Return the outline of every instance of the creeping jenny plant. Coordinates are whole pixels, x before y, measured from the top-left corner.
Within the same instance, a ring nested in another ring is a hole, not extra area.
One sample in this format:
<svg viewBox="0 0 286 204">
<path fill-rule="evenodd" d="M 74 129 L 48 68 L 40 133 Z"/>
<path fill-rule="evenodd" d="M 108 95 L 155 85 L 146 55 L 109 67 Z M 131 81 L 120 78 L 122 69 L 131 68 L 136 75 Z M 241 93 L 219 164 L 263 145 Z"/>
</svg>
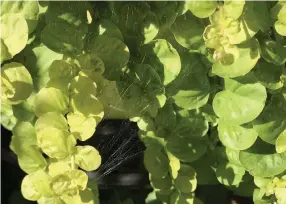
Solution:
<svg viewBox="0 0 286 204">
<path fill-rule="evenodd" d="M 21 190 L 24 198 L 43 204 L 99 204 L 97 188 L 88 179 L 86 172 L 96 170 L 101 164 L 101 155 L 94 147 L 77 145 L 77 141 L 87 141 L 95 132 L 97 126 L 103 118 L 128 118 L 138 124 L 140 139 L 145 143 L 144 161 L 153 190 L 153 199 L 169 204 L 204 203 L 196 191 L 197 186 L 220 183 L 240 196 L 252 196 L 255 204 L 269 203 L 286 204 L 286 76 L 286 3 L 282 1 L 273 2 L 219 1 L 178 1 L 97 2 L 75 1 L 70 2 L 2 1 L 1 9 L 1 125 L 13 133 L 10 148 L 17 156 L 20 167 L 27 174 L 22 181 Z"/>
</svg>

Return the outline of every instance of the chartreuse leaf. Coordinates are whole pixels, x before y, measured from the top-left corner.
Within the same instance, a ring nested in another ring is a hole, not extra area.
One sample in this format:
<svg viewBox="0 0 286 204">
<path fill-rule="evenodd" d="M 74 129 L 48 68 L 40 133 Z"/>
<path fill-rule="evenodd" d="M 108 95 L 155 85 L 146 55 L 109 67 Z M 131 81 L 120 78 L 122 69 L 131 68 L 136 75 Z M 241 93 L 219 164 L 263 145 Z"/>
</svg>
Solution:
<svg viewBox="0 0 286 204">
<path fill-rule="evenodd" d="M 244 76 L 231 79 L 226 77 L 225 82 L 225 90 L 217 93 L 214 98 L 213 103 L 213 107 L 216 114 L 223 120 L 228 121 L 229 124 L 238 125 L 249 122 L 256 118 L 262 111 L 264 107 L 266 99 L 266 90 L 262 85 L 258 83 L 253 73 Z"/>
<path fill-rule="evenodd" d="M 99 153 L 94 147 L 86 145 L 87 146 L 78 146 L 76 147 L 75 156 L 75 161 L 78 166 L 79 164 L 79 167 L 87 171 L 91 171 L 95 170 L 100 166 L 101 162 L 101 157 Z"/>
<path fill-rule="evenodd" d="M 282 66 L 278 66 L 274 64 L 261 60 L 257 63 L 255 70 L 254 68 L 254 72 L 259 82 L 267 88 L 274 90 L 281 88 L 283 86 L 283 82 L 281 81 L 280 76 L 282 75 L 282 71 L 283 67 Z"/>
<path fill-rule="evenodd" d="M 188 53 L 181 56 L 182 62 L 182 69 L 176 79 L 167 86 L 166 91 L 174 100 L 175 104 L 180 107 L 186 109 L 195 109 L 201 107 L 207 103 L 209 96 L 210 86 L 205 67 L 203 65 L 200 60 L 198 55 L 192 53 Z"/>
<path fill-rule="evenodd" d="M 206 146 L 203 141 L 197 139 L 191 138 L 184 138 L 176 136 L 174 136 L 167 139 L 167 141 L 166 146 L 167 150 L 180 160 L 186 162 L 192 162 L 200 158 L 206 151 Z"/>
<path fill-rule="evenodd" d="M 71 178 L 72 182 L 72 183 L 76 184 L 79 190 L 82 190 L 86 189 L 87 184 L 88 180 L 88 178 L 87 174 L 83 171 L 75 169 L 69 172 L 69 177 Z"/>
<path fill-rule="evenodd" d="M 70 113 L 67 115 L 68 125 L 69 123 L 71 133 L 78 139 L 82 141 L 84 141 L 88 139 L 94 134 L 97 123 L 96 119 L 93 117 L 87 117 L 81 114 L 78 114 Z"/>
<path fill-rule="evenodd" d="M 176 78 L 179 74 L 181 70 L 181 62 L 180 57 L 177 51 L 172 46 L 169 42 L 163 39 L 159 39 L 154 41 L 153 41 L 142 47 L 140 51 L 142 56 L 144 56 L 144 63 L 149 64 L 154 68 L 159 75 L 164 85 L 168 84 Z"/>
<path fill-rule="evenodd" d="M 76 142 L 74 136 L 67 131 L 63 130 L 60 130 L 53 127 L 47 127 L 42 129 L 37 132 L 37 136 L 38 144 L 42 151 L 50 157 L 53 158 L 61 159 L 66 157 L 73 153 Z"/>
<path fill-rule="evenodd" d="M 271 103 L 266 106 L 262 112 L 253 122 L 254 128 L 259 135 L 260 138 L 266 142 L 270 143 L 271 144 L 275 144 L 275 141 L 277 138 L 283 131 L 286 127 L 285 115 L 286 113 L 286 106 L 282 104 L 286 102 L 282 95 L 279 95 L 274 98 L 273 96 Z"/>
<path fill-rule="evenodd" d="M 11 131 L 16 124 L 17 123 L 17 119 L 14 115 L 13 111 L 12 106 L 11 104 L 8 104 L 2 100 L 1 103 L 1 125 L 5 128 Z"/>
<path fill-rule="evenodd" d="M 38 132 L 45 128 L 55 128 L 60 130 L 67 131 L 68 129 L 67 121 L 66 121 L 65 117 L 61 114 L 57 112 L 49 112 L 45 114 L 40 116 L 37 120 L 35 124 L 35 128 L 37 132 Z"/>
<path fill-rule="evenodd" d="M 176 191 L 173 191 L 170 197 L 170 204 L 193 204 L 194 202 L 194 197 L 195 199 L 194 193 L 181 193 L 175 190 Z"/>
<path fill-rule="evenodd" d="M 277 153 L 282 153 L 286 151 L 286 130 L 284 130 L 278 137 L 276 140 L 275 144 Z"/>
<path fill-rule="evenodd" d="M 24 198 L 28 200 L 35 201 L 36 201 L 42 196 L 35 187 L 34 185 L 34 181 L 33 174 L 28 174 L 30 175 L 26 175 L 22 181 L 21 188 L 21 192 Z"/>
<path fill-rule="evenodd" d="M 17 155 L 18 157 L 18 162 L 21 169 L 27 173 L 33 173 L 39 170 L 42 170 L 46 168 L 47 164 L 47 162 L 42 154 L 37 147 L 33 146 L 22 146 L 21 149 L 23 153 Z"/>
<path fill-rule="evenodd" d="M 216 170 L 216 174 L 218 181 L 222 184 L 229 186 L 235 185 L 239 184 L 242 180 L 244 173 L 245 175 L 245 170 L 243 167 L 237 166 L 231 163 L 220 163 Z"/>
<path fill-rule="evenodd" d="M 23 50 L 27 43 L 28 39 L 28 26 L 26 21 L 24 17 L 20 15 L 8 14 L 4 14 L 6 15 L 1 15 L 1 50 L 3 46 L 3 48 L 4 54 L 1 54 L 1 64 L 6 60 L 10 59 L 21 51 Z M 2 9 L 2 2 L 1 4 L 1 11 Z"/>
<path fill-rule="evenodd" d="M 53 162 L 49 165 L 48 170 L 48 174 L 52 177 L 59 176 L 57 175 L 63 174 L 70 171 L 71 169 L 71 168 L 67 162 L 61 161 L 56 161 L 58 162 Z"/>
<path fill-rule="evenodd" d="M 1 42 L 1 54 L 0 58 L 1 56 L 0 60 L 1 64 L 6 60 L 8 60 L 12 58 L 11 54 L 9 52 L 7 47 L 2 39 L 3 38 L 0 38 Z"/>
<path fill-rule="evenodd" d="M 213 1 L 209 1 L 205 2 L 201 1 L 190 1 L 188 2 L 187 2 L 189 10 L 197 17 L 200 18 L 204 18 L 208 17 L 213 13 L 215 12 L 217 6 L 217 2 Z"/>
<path fill-rule="evenodd" d="M 92 94 L 90 95 L 96 96 L 97 94 L 97 87 L 96 83 L 89 78 L 90 77 L 84 76 L 78 75 L 80 76 L 76 76 L 70 83 L 69 88 L 71 94 L 79 94 L 83 92 L 88 95 Z"/>
<path fill-rule="evenodd" d="M 128 47 L 120 40 L 118 38 L 107 36 L 101 35 L 96 38 L 91 48 L 91 51 L 92 55 L 96 55 L 97 56 L 103 61 L 105 68 L 104 77 L 109 80 L 114 80 L 118 79 L 119 76 L 122 68 L 126 65 L 128 61 L 130 56 Z"/>
<path fill-rule="evenodd" d="M 238 22 L 239 24 L 239 28 L 236 32 L 232 32 L 229 36 L 228 34 L 229 42 L 232 44 L 239 44 L 253 37 L 260 29 L 264 31 L 268 30 L 270 26 L 270 18 L 267 6 L 265 2 L 261 4 L 256 4 L 253 2 L 246 2 L 245 6 L 245 10 L 242 15 Z"/>
<path fill-rule="evenodd" d="M 35 47 L 27 46 L 22 52 L 18 54 L 19 60 L 24 62 L 24 64 L 29 71 L 33 77 L 33 82 L 35 90 L 38 91 L 44 87 L 45 87 L 47 83 L 49 80 L 49 69 L 51 65 L 54 60 L 59 60 L 63 58 L 63 55 L 55 52 L 51 50 L 47 47 L 42 44 L 40 45 Z"/>
<path fill-rule="evenodd" d="M 284 203 L 286 202 L 286 198 L 285 193 L 286 195 L 286 190 L 285 186 L 284 188 L 280 187 L 282 188 L 276 188 L 274 189 L 276 198 L 277 198 L 277 202 L 280 203 Z"/>
<path fill-rule="evenodd" d="M 180 160 L 173 155 L 171 153 L 167 151 L 167 155 L 169 160 L 169 167 L 170 167 L 169 171 L 173 179 L 176 179 L 178 175 L 178 172 L 180 168 Z"/>
<path fill-rule="evenodd" d="M 54 194 L 52 190 L 49 185 L 51 179 L 47 173 L 43 171 L 37 171 L 37 172 L 30 174 L 24 177 L 24 178 L 21 185 L 21 191 L 23 195 L 26 199 L 34 201 L 39 199 L 40 197 L 44 196 L 48 197 L 52 197 Z"/>
<path fill-rule="evenodd" d="M 239 155 L 239 159 L 244 168 L 249 171 L 250 174 L 255 177 L 271 177 L 281 173 L 286 170 L 286 154 L 285 152 L 281 153 L 275 153 L 275 147 L 260 140 L 259 140 L 250 148 L 248 150 L 240 151 Z"/>
<path fill-rule="evenodd" d="M 54 195 L 54 193 L 51 188 L 49 184 L 50 184 L 51 177 L 45 172 L 46 171 L 41 170 L 32 174 L 32 179 L 33 185 L 38 192 L 43 196 L 48 197 L 50 197 Z"/>
<path fill-rule="evenodd" d="M 34 109 L 35 113 L 38 117 L 46 113 L 51 112 L 57 112 L 63 114 L 65 114 L 68 110 L 68 106 L 69 100 L 68 95 L 59 89 L 51 87 L 47 88 L 44 88 L 39 91 L 36 95 L 34 103 Z"/>
<path fill-rule="evenodd" d="M 144 163 L 145 167 L 151 175 L 155 178 L 162 178 L 166 176 L 168 172 L 168 170 L 169 162 L 167 157 L 162 151 L 161 147 L 157 145 L 153 145 L 155 146 L 149 147 L 144 151 Z"/>
<path fill-rule="evenodd" d="M 96 120 L 100 121 L 102 118 L 104 114 L 102 105 L 96 97 L 90 94 L 86 94 L 85 92 L 82 92 L 78 94 L 74 94 L 71 98 L 71 106 L 74 114 L 82 114 L 86 117 L 95 117 Z"/>
<path fill-rule="evenodd" d="M 22 147 L 24 146 L 29 147 L 33 146 L 34 148 L 37 144 L 37 141 L 35 128 L 30 124 L 32 123 L 19 121 L 15 126 L 13 129 L 12 133 L 13 133 L 12 139 L 10 144 L 10 148 L 12 149 L 14 153 L 18 155 L 25 154 L 25 153 Z"/>
<path fill-rule="evenodd" d="M 237 19 L 242 15 L 245 3 L 245 1 L 243 0 L 241 1 L 224 1 L 223 8 L 224 14 L 225 16 L 233 19 Z"/>
<path fill-rule="evenodd" d="M 268 62 L 278 65 L 283 65 L 286 61 L 286 48 L 285 44 L 284 46 L 278 42 L 271 40 L 262 40 L 260 43 L 261 52 L 261 56 Z"/>
<path fill-rule="evenodd" d="M 93 192 L 91 188 L 87 188 L 84 190 L 79 192 L 80 197 L 81 201 L 81 204 L 99 204 L 99 201 L 94 198 L 94 196 Z"/>
<path fill-rule="evenodd" d="M 38 21 L 39 6 L 37 1 L 29 1 L 25 2 L 18 1 L 14 2 L 8 1 L 5 1 L 1 2 L 1 16 L 6 14 L 21 15 L 24 17 L 27 23 L 29 30 L 29 34 L 33 32 L 35 29 L 37 25 Z"/>
<path fill-rule="evenodd" d="M 231 77 L 231 78 L 245 75 L 246 74 L 252 69 L 253 69 L 257 62 L 260 57 L 259 50 L 259 44 L 257 40 L 256 39 L 252 39 L 238 45 L 237 46 L 237 47 L 239 51 L 239 55 L 238 59 L 233 62 L 233 63 L 229 65 L 225 65 L 220 62 L 215 62 L 212 67 L 212 73 L 221 77 Z"/>
<path fill-rule="evenodd" d="M 236 165 L 237 166 L 242 166 L 242 165 L 239 159 L 239 152 L 240 152 L 239 150 L 235 150 L 227 147 L 225 152 L 228 160 L 229 160 L 229 162 Z"/>
<path fill-rule="evenodd" d="M 272 19 L 277 20 L 274 25 L 276 32 L 283 36 L 286 36 L 286 22 L 285 18 L 286 14 L 286 7 L 284 3 L 284 2 L 280 1 L 282 2 L 278 2 L 272 9 L 271 7 L 271 15 Z"/>
<path fill-rule="evenodd" d="M 200 20 L 200 19 L 196 18 L 192 13 L 188 11 L 183 15 L 177 17 L 175 22 L 174 22 L 170 28 L 177 42 L 184 47 L 188 49 L 195 50 L 202 50 L 205 46 L 203 38 L 204 26 Z"/>
<path fill-rule="evenodd" d="M 72 184 L 71 180 L 68 174 L 68 173 L 64 174 L 61 174 L 54 177 L 52 179 L 50 183 L 50 185 L 52 189 L 55 193 L 56 195 L 60 196 L 64 194 L 74 195 L 78 193 L 78 190 L 76 185 L 74 184 Z"/>
<path fill-rule="evenodd" d="M 2 100 L 6 100 L 8 103 L 17 104 L 25 100 L 31 95 L 33 88 L 33 84 L 31 76 L 27 69 L 22 65 L 22 64 L 14 62 L 10 62 L 12 63 L 5 64 L 1 69 L 1 92 L 2 92 L 1 96 Z"/>
<path fill-rule="evenodd" d="M 274 23 L 274 25 L 277 32 L 278 33 L 283 36 L 286 36 L 286 25 L 285 24 L 278 21 Z"/>
<path fill-rule="evenodd" d="M 175 187 L 179 192 L 186 193 L 194 192 L 197 186 L 196 173 L 194 169 L 190 166 L 186 165 L 181 165 L 181 167 L 178 173 L 178 175 L 174 182 Z"/>
<path fill-rule="evenodd" d="M 256 140 L 258 135 L 254 129 L 253 130 L 252 124 L 236 125 L 232 125 L 230 124 L 226 121 L 220 120 L 218 126 L 219 140 L 227 147 L 236 150 L 242 150 L 247 149 L 251 146 L 253 145 Z"/>
</svg>

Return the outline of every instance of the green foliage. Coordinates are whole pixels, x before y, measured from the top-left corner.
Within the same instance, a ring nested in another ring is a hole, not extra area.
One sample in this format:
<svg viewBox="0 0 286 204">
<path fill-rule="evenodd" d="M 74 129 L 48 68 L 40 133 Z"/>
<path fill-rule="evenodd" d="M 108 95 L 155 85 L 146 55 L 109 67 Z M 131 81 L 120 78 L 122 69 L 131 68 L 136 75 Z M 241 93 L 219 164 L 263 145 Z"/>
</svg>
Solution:
<svg viewBox="0 0 286 204">
<path fill-rule="evenodd" d="M 86 172 L 98 169 L 101 163 L 100 153 L 93 146 L 77 146 L 77 140 L 86 141 L 94 135 L 97 126 L 103 118 L 128 118 L 138 124 L 140 138 L 145 145 L 144 164 L 149 174 L 150 183 L 154 190 L 146 199 L 146 203 L 204 203 L 210 193 L 204 190 L 196 191 L 197 186 L 222 184 L 238 195 L 253 196 L 254 203 L 285 203 L 286 137 L 286 67 L 286 6 L 285 2 L 214 1 L 118 2 L 88 2 L 84 1 L 66 2 L 51 1 L 44 7 L 39 2 L 3 1 L 1 7 L 1 125 L 13 133 L 10 148 L 17 156 L 20 167 L 27 174 L 22 182 L 21 190 L 24 198 L 43 204 L 51 203 L 56 204 L 99 204 L 97 185 L 90 185 Z"/>
</svg>

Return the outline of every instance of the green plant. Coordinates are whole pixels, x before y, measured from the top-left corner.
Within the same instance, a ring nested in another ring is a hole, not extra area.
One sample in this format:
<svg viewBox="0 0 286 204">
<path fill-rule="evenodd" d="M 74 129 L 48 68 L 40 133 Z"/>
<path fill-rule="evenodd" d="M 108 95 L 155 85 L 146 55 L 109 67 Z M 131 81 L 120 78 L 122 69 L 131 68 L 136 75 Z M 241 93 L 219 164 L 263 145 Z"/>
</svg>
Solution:
<svg viewBox="0 0 286 204">
<path fill-rule="evenodd" d="M 285 83 L 286 41 L 286 2 L 203 1 L 141 2 L 1 2 L 1 77 L 2 93 L 1 124 L 13 133 L 10 147 L 17 156 L 20 167 L 28 174 L 22 182 L 22 193 L 25 198 L 43 203 L 99 203 L 96 185 L 89 183 L 85 171 L 95 171 L 101 164 L 100 152 L 90 146 L 76 146 L 76 140 L 85 141 L 94 134 L 97 124 L 104 118 L 128 118 L 138 124 L 140 139 L 145 143 L 144 161 L 154 191 L 145 202 L 158 201 L 171 204 L 192 203 L 203 203 L 202 199 L 196 196 L 196 186 L 221 183 L 238 195 L 252 196 L 255 203 L 273 203 L 282 204 L 286 202 L 286 181 L 285 177 L 286 163 L 286 87 Z"/>
</svg>

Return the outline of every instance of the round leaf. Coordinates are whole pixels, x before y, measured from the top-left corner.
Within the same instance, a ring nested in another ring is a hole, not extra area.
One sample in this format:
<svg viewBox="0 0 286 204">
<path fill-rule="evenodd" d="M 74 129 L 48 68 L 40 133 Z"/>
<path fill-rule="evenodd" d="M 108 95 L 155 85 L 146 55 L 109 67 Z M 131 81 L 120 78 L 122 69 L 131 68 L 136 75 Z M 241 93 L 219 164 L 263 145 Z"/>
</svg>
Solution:
<svg viewBox="0 0 286 204">
<path fill-rule="evenodd" d="M 152 175 L 149 175 L 150 180 L 151 184 L 154 189 L 170 189 L 172 185 L 172 179 L 167 175 L 166 177 L 160 178 L 153 177 Z"/>
<path fill-rule="evenodd" d="M 91 53 L 92 53 L 96 55 L 100 58 L 101 58 L 105 66 L 105 71 L 103 75 L 109 80 L 117 80 L 121 71 L 120 70 L 126 65 L 128 61 L 130 56 L 128 47 L 120 40 L 117 38 L 101 35 L 103 36 L 98 36 L 95 40 L 93 46 L 92 44 Z"/>
<path fill-rule="evenodd" d="M 102 105 L 101 104 L 97 98 L 92 95 L 89 95 L 84 92 L 81 92 L 81 93 L 73 95 L 71 99 L 71 106 L 75 114 L 82 114 L 86 117 L 94 117 L 99 121 L 101 120 L 104 114 Z"/>
<path fill-rule="evenodd" d="M 238 125 L 249 122 L 256 118 L 262 111 L 264 107 L 266 99 L 266 90 L 262 85 L 258 83 L 252 73 L 245 76 L 232 79 L 225 79 L 225 90 L 220 92 L 215 95 L 213 102 L 213 107 L 215 112 L 221 120 L 227 121 L 231 124 Z"/>
<path fill-rule="evenodd" d="M 86 94 L 96 96 L 97 94 L 97 87 L 96 83 L 89 78 L 90 77 L 82 76 L 77 76 L 70 82 L 69 89 L 72 95 L 73 94 L 79 94 L 83 92 Z"/>
<path fill-rule="evenodd" d="M 248 73 L 252 69 L 253 69 L 257 62 L 260 57 L 259 50 L 259 44 L 257 40 L 256 39 L 252 39 L 250 40 L 245 42 L 238 45 L 236 46 L 239 50 L 239 55 L 238 59 L 231 64 L 229 65 L 224 65 L 220 62 L 215 62 L 212 67 L 212 73 L 224 78 L 229 77 L 233 78 L 234 77 L 242 76 Z"/>
<path fill-rule="evenodd" d="M 22 181 L 21 188 L 21 192 L 24 198 L 28 200 L 35 201 L 36 201 L 42 196 L 37 190 L 33 184 L 33 176 L 31 173 L 30 175 L 26 175 Z"/>
<path fill-rule="evenodd" d="M 61 20 L 58 21 L 52 22 L 46 25 L 41 34 L 41 39 L 43 44 L 44 44 L 50 49 L 56 52 L 64 54 L 79 54 L 84 47 L 84 45 L 86 34 L 86 30 L 82 28 L 78 28 L 66 22 Z"/>
<path fill-rule="evenodd" d="M 278 66 L 274 64 L 266 62 L 267 61 L 260 61 L 256 66 L 256 67 L 254 70 L 254 72 L 259 82 L 267 88 L 274 90 L 281 88 L 283 86 L 283 82 L 280 79 L 281 74 L 282 76 L 282 66 Z"/>
<path fill-rule="evenodd" d="M 261 177 L 271 177 L 279 174 L 286 170 L 286 153 L 279 153 L 281 154 L 276 153 L 272 154 L 268 154 L 264 153 L 264 154 L 254 152 L 250 150 L 246 151 L 242 151 L 240 152 L 239 157 L 240 161 L 245 169 L 248 170 L 251 175 Z"/>
<path fill-rule="evenodd" d="M 2 99 L 1 104 L 1 125 L 8 130 L 10 130 L 11 131 L 16 124 L 17 122 L 17 118 L 14 116 L 12 106 L 13 105 L 5 103 Z"/>
<path fill-rule="evenodd" d="M 178 137 L 172 137 L 167 140 L 166 148 L 169 151 L 176 157 L 182 161 L 187 162 L 192 162 L 198 159 L 205 154 L 206 150 L 206 146 L 203 141 L 193 139 L 193 138 L 190 139 Z"/>
<path fill-rule="evenodd" d="M 163 39 L 158 39 L 158 40 L 150 42 L 150 43 L 142 47 L 140 51 L 142 56 L 144 56 L 144 62 L 142 63 L 150 64 L 156 71 L 159 75 L 164 85 L 168 84 L 176 78 L 179 74 L 181 70 L 181 62 L 180 57 L 177 51 L 172 46 L 169 42 Z"/>
<path fill-rule="evenodd" d="M 280 107 L 275 103 L 272 102 L 272 103 L 265 107 L 265 108 L 261 114 L 253 121 L 254 128 L 259 135 L 260 138 L 265 141 L 271 144 L 275 144 L 275 141 L 277 138 L 283 131 L 286 127 L 285 114 L 286 114 L 285 107 L 284 109 Z M 281 102 L 285 101 L 284 98 L 280 97 L 282 98 L 278 101 Z"/>
<path fill-rule="evenodd" d="M 247 124 L 239 126 L 240 125 L 232 125 L 227 123 L 229 122 L 225 121 L 219 121 L 218 129 L 220 142 L 221 141 L 226 147 L 236 150 L 242 150 L 247 149 L 253 145 L 256 140 L 258 135 L 254 129 L 253 129 L 251 124 Z"/>
<path fill-rule="evenodd" d="M 86 145 L 87 146 L 77 146 L 76 149 L 75 158 L 76 164 L 78 164 L 80 168 L 81 168 L 87 171 L 93 171 L 97 169 L 100 166 L 101 162 L 101 157 L 99 153 L 94 147 Z"/>
<path fill-rule="evenodd" d="M 31 94 L 33 90 L 33 84 L 31 76 L 27 69 L 21 64 L 15 62 L 11 62 L 11 63 L 6 64 L 1 68 L 1 72 L 2 98 L 6 99 L 9 103 L 16 104 L 22 102 L 22 101 L 27 99 Z"/>
<path fill-rule="evenodd" d="M 86 189 L 87 183 L 88 182 L 88 178 L 87 174 L 83 171 L 75 169 L 69 172 L 70 177 L 73 183 L 74 183 L 78 186 L 79 190 L 83 190 Z"/>
<path fill-rule="evenodd" d="M 45 128 L 55 128 L 60 130 L 67 131 L 68 129 L 67 121 L 66 121 L 65 117 L 61 114 L 57 112 L 48 112 L 48 113 L 41 115 L 37 120 L 35 124 L 36 131 L 38 132 Z"/>
<path fill-rule="evenodd" d="M 27 23 L 25 19 L 22 15 L 6 14 L 1 16 L 1 39 L 3 40 L 4 44 L 8 50 L 7 49 L 8 52 L 4 59 L 2 59 L 3 56 L 1 55 L 1 63 L 5 60 L 7 60 L 11 58 L 23 50 L 27 43 L 28 39 L 28 27 Z M 2 9 L 2 2 L 1 4 L 1 11 Z M 2 44 L 1 47 L 2 49 Z"/>
<path fill-rule="evenodd" d="M 1 2 L 1 15 L 8 14 L 14 14 L 12 15 L 19 14 L 21 15 L 26 19 L 29 30 L 29 34 L 33 32 L 35 29 L 37 25 L 38 21 L 39 5 L 37 1 L 27 1 L 22 2 L 18 1 L 14 2 L 8 1 L 5 1 Z"/>
<path fill-rule="evenodd" d="M 189 1 L 188 3 L 188 7 L 195 16 L 199 18 L 205 18 L 210 16 L 215 11 L 217 6 L 217 2 L 213 1 Z"/>
<path fill-rule="evenodd" d="M 68 125 L 69 123 L 71 133 L 78 139 L 82 141 L 86 141 L 88 139 L 94 134 L 97 123 L 97 121 L 92 117 L 85 117 L 85 116 L 81 114 L 76 114 L 70 113 L 67 115 Z"/>
<path fill-rule="evenodd" d="M 61 90 L 51 87 L 48 88 L 44 88 L 40 90 L 37 94 L 35 98 L 34 105 L 35 109 L 34 107 L 35 114 L 39 117 L 44 114 L 50 112 L 57 112 L 61 114 L 65 114 L 68 110 L 68 106 L 69 100 L 68 95 L 61 91 Z"/>
<path fill-rule="evenodd" d="M 21 169 L 27 173 L 33 173 L 39 170 L 42 170 L 46 168 L 47 164 L 47 162 L 44 157 L 41 153 L 38 148 L 31 146 L 22 146 L 21 149 L 22 149 L 22 153 L 17 155 L 18 157 L 18 162 Z"/>
<path fill-rule="evenodd" d="M 170 28 L 175 37 L 176 40 L 179 44 L 188 49 L 196 50 L 200 50 L 205 47 L 204 41 L 203 38 L 204 26 L 201 21 L 189 12 L 187 12 L 183 15 L 181 15 L 177 17 L 175 22 L 174 22 Z"/>
<path fill-rule="evenodd" d="M 163 153 L 161 152 L 161 148 L 158 148 L 158 146 L 152 146 L 154 147 L 149 147 L 145 150 L 144 155 L 144 163 L 145 167 L 151 175 L 155 178 L 162 178 L 166 176 L 168 172 L 169 162 L 167 156 Z"/>
<path fill-rule="evenodd" d="M 67 131 L 63 131 L 52 127 L 47 127 L 49 128 L 44 128 L 38 131 L 37 134 L 38 145 L 43 151 L 46 154 L 50 157 L 59 159 L 64 158 L 70 155 L 74 150 L 74 149 L 76 142 L 74 136 Z"/>
<path fill-rule="evenodd" d="M 182 69 L 180 73 L 176 79 L 167 86 L 166 91 L 173 98 L 176 105 L 182 108 L 187 109 L 195 109 L 201 107 L 207 103 L 209 96 L 210 86 L 205 67 L 202 64 L 200 60 L 197 55 L 188 53 L 182 56 Z"/>
<path fill-rule="evenodd" d="M 37 141 L 35 129 L 30 122 L 23 122 L 19 121 L 13 129 L 12 133 L 13 133 L 12 139 L 10 144 L 10 148 L 14 151 L 14 153 L 18 155 L 24 154 L 26 153 L 22 151 L 25 150 L 21 147 L 25 146 L 27 147 L 31 146 L 35 146 L 37 145 Z"/>
<path fill-rule="evenodd" d="M 197 186 L 196 173 L 194 169 L 190 166 L 186 165 L 181 165 L 178 176 L 175 180 L 174 183 L 176 189 L 181 192 L 186 193 L 194 192 Z"/>
</svg>

